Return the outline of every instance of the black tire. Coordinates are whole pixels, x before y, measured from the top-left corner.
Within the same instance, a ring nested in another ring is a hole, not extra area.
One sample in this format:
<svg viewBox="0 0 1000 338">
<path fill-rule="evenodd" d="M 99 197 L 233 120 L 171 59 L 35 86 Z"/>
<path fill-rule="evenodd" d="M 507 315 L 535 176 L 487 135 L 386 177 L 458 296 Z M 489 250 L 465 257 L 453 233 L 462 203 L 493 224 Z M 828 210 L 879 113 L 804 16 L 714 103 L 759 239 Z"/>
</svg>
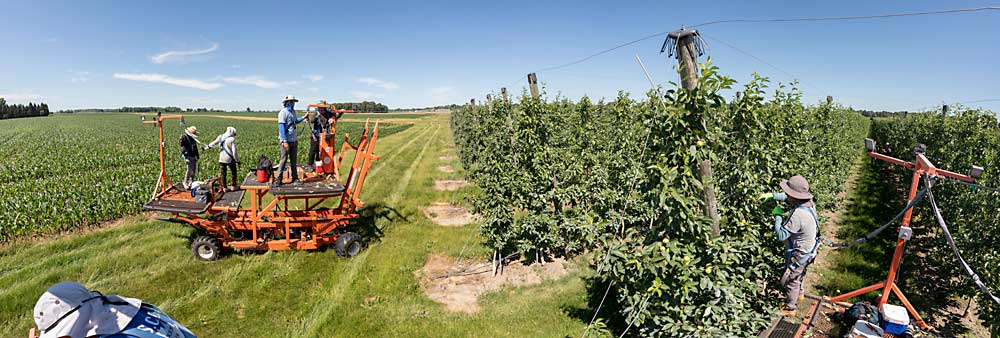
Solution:
<svg viewBox="0 0 1000 338">
<path fill-rule="evenodd" d="M 204 261 L 209 261 L 218 259 L 221 254 L 221 242 L 216 238 L 204 235 L 199 235 L 191 244 L 192 251 L 196 259 Z"/>
<path fill-rule="evenodd" d="M 361 240 L 361 236 L 353 232 L 346 232 L 338 237 L 334 244 L 335 251 L 339 257 L 352 257 L 357 255 L 361 251 L 363 244 Z"/>
</svg>

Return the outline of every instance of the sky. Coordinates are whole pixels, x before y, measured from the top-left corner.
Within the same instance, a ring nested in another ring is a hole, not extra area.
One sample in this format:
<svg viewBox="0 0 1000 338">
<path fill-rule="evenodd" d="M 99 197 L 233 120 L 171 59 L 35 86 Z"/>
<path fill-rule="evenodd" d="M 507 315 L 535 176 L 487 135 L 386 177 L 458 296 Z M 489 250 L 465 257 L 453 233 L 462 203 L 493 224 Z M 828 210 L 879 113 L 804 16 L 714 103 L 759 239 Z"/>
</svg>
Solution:
<svg viewBox="0 0 1000 338">
<path fill-rule="evenodd" d="M 524 90 L 527 73 L 571 61 L 644 36 L 714 20 L 866 15 L 1000 5 L 1000 1 L 711 1 L 349 1 L 244 1 L 3 1 L 0 16 L 0 96 L 11 102 L 47 102 L 52 110 L 136 106 L 210 107 L 237 110 L 278 110 L 284 95 L 294 95 L 306 102 L 375 100 L 396 108 L 463 103 L 506 87 L 517 94 Z M 806 103 L 816 103 L 830 94 L 839 103 L 863 110 L 927 110 L 945 103 L 995 100 L 965 105 L 1000 111 L 1000 33 L 1000 10 L 970 13 L 855 21 L 775 23 L 729 23 L 698 27 L 708 46 L 706 57 L 742 86 L 756 72 L 782 84 L 798 79 Z M 537 73 L 549 97 L 612 99 L 621 90 L 640 97 L 651 87 L 634 58 L 639 54 L 655 83 L 677 82 L 676 62 L 660 52 L 662 37 L 636 43 L 569 67 Z"/>
</svg>

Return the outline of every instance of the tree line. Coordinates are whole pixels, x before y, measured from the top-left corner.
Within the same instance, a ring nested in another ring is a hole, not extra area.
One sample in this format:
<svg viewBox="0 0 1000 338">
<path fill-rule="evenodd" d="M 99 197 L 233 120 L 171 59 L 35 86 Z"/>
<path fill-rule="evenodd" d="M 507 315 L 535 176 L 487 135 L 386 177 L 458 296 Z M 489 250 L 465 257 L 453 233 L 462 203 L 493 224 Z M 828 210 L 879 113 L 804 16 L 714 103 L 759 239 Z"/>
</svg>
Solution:
<svg viewBox="0 0 1000 338">
<path fill-rule="evenodd" d="M 364 101 L 362 102 L 354 102 L 332 103 L 337 109 L 345 109 L 354 110 L 358 112 L 367 113 L 385 113 L 389 111 L 389 107 L 384 104 L 372 101 Z"/>
<path fill-rule="evenodd" d="M 149 107 L 132 107 L 110 108 L 93 108 L 75 109 L 61 110 L 56 113 L 68 113 L 91 112 L 112 112 L 135 113 L 140 113 L 161 112 L 168 113 L 191 112 L 220 112 L 224 110 L 209 108 L 184 108 L 168 106 L 166 107 L 155 107 L 151 106 Z"/>
<path fill-rule="evenodd" d="M 20 104 L 8 105 L 4 98 L 0 98 L 0 119 L 6 119 L 26 117 L 46 116 L 50 113 L 47 104 L 43 103 L 36 104 L 30 102 L 26 105 Z"/>
</svg>

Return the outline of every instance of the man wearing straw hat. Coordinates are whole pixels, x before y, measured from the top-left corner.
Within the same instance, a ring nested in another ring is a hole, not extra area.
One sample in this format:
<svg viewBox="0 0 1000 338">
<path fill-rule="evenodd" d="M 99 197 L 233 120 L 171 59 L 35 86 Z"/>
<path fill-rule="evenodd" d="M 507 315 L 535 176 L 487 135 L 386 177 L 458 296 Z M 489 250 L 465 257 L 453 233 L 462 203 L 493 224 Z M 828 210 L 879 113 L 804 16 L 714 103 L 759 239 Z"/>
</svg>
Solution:
<svg viewBox="0 0 1000 338">
<path fill-rule="evenodd" d="M 807 268 L 814 260 L 818 247 L 817 235 L 818 231 L 818 219 L 813 201 L 813 196 L 809 191 L 809 185 L 806 179 L 800 175 L 796 175 L 787 180 L 783 180 L 779 183 L 783 193 L 766 193 L 762 197 L 779 201 L 785 201 L 793 209 L 787 220 L 782 221 L 783 209 L 779 206 L 774 208 L 772 212 L 775 218 L 774 229 L 777 238 L 786 243 L 784 273 L 780 281 L 784 288 L 786 297 L 785 305 L 780 311 L 787 316 L 794 317 L 796 313 L 798 300 L 804 296 L 803 283 Z"/>
<path fill-rule="evenodd" d="M 295 102 L 299 101 L 293 96 L 288 94 L 282 102 L 284 107 L 278 114 L 278 124 L 281 154 L 279 161 L 279 171 L 277 177 L 276 185 L 281 185 L 286 163 L 290 161 L 291 177 L 291 183 L 295 183 L 298 181 L 297 170 L 297 140 L 298 134 L 296 128 L 297 124 L 303 121 L 304 117 L 300 118 L 296 116 L 294 109 Z"/>
<path fill-rule="evenodd" d="M 311 123 L 311 130 L 310 147 L 308 155 L 308 163 L 312 165 L 319 160 L 320 154 L 319 150 L 320 140 L 322 136 L 330 127 L 332 120 L 338 119 L 342 116 L 342 112 L 336 115 L 332 112 L 334 111 L 328 107 L 323 107 L 329 104 L 324 100 L 320 100 L 319 103 L 320 107 L 317 108 L 315 116 L 311 113 L 308 115 Z"/>
<path fill-rule="evenodd" d="M 179 141 L 181 153 L 186 165 L 186 171 L 183 183 L 184 189 L 190 189 L 196 175 L 197 169 L 197 162 L 199 158 L 197 134 L 198 136 L 198 129 L 194 126 L 190 126 L 185 129 L 184 134 L 181 135 Z"/>
</svg>

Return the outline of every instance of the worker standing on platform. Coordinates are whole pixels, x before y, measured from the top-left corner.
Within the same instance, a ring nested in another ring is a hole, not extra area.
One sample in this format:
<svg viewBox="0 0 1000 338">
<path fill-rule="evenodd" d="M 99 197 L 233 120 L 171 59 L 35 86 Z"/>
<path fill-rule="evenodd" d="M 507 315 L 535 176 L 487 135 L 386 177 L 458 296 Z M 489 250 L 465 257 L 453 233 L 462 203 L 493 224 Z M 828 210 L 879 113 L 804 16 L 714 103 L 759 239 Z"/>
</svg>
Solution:
<svg viewBox="0 0 1000 338">
<path fill-rule="evenodd" d="M 218 147 L 220 150 L 219 158 L 220 172 L 220 177 L 223 187 L 230 191 L 235 191 L 240 183 L 237 179 L 237 167 L 240 163 L 236 143 L 236 129 L 233 127 L 227 127 L 226 131 L 209 144 L 205 146 L 205 150 L 211 147 Z M 232 178 L 232 185 L 227 185 L 226 172 L 228 168 Z"/>
<path fill-rule="evenodd" d="M 281 185 L 286 163 L 290 162 L 291 176 L 291 183 L 298 183 L 297 168 L 297 133 L 296 126 L 304 120 L 304 117 L 300 118 L 296 116 L 294 109 L 295 102 L 299 102 L 294 96 L 288 95 L 283 101 L 283 108 L 278 115 L 278 124 L 281 154 L 279 161 L 279 171 L 277 176 L 276 185 Z"/>
<path fill-rule="evenodd" d="M 797 175 L 787 180 L 783 180 L 779 183 L 783 193 L 763 193 L 762 198 L 785 202 L 793 209 L 787 219 L 783 221 L 784 211 L 779 204 L 771 211 L 775 219 L 774 228 L 778 240 L 784 241 L 786 245 L 785 255 L 785 269 L 780 281 L 785 290 L 786 300 L 781 312 L 786 316 L 794 317 L 796 313 L 798 302 L 804 295 L 803 281 L 808 267 L 814 260 L 818 247 L 818 219 L 813 200 L 813 196 L 809 191 L 809 184 L 804 177 Z"/>
<path fill-rule="evenodd" d="M 194 125 L 186 128 L 184 133 L 180 137 L 179 142 L 181 153 L 186 165 L 186 170 L 183 185 L 184 189 L 190 189 L 196 175 L 197 169 L 197 162 L 199 158 L 197 134 L 198 134 L 197 128 Z"/>
<path fill-rule="evenodd" d="M 314 116 L 311 116 L 311 141 L 308 156 L 308 163 L 314 166 L 316 161 L 319 161 L 320 153 L 319 149 L 321 138 L 329 129 L 334 120 L 338 119 L 342 116 L 342 112 L 335 115 L 332 108 L 326 107 L 322 107 L 327 105 L 326 100 L 320 100 L 319 105 Z"/>
</svg>

